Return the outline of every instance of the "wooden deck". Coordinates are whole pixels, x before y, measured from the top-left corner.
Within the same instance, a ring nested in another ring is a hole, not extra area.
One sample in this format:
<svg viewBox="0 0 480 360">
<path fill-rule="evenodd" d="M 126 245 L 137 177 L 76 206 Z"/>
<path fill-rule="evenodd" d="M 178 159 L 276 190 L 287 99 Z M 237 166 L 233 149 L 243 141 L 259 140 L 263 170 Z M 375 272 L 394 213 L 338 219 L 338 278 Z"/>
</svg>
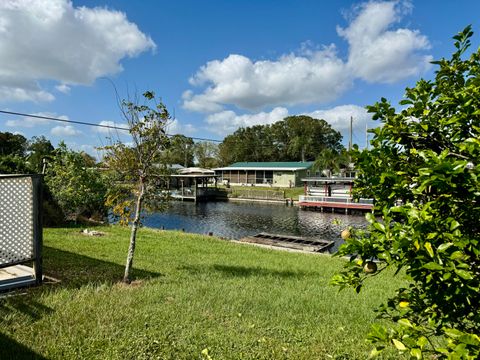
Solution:
<svg viewBox="0 0 480 360">
<path fill-rule="evenodd" d="M 275 248 L 291 249 L 293 250 L 311 252 L 326 252 L 335 242 L 331 241 L 319 239 L 308 239 L 303 237 L 271 234 L 263 233 L 256 234 L 258 235 L 249 236 L 239 240 L 240 242 L 256 244 L 269 246 Z"/>
<path fill-rule="evenodd" d="M 37 283 L 35 277 L 33 268 L 28 266 L 22 265 L 16 265 L 0 269 L 0 292 L 16 288 L 23 287 L 31 286 Z"/>
</svg>

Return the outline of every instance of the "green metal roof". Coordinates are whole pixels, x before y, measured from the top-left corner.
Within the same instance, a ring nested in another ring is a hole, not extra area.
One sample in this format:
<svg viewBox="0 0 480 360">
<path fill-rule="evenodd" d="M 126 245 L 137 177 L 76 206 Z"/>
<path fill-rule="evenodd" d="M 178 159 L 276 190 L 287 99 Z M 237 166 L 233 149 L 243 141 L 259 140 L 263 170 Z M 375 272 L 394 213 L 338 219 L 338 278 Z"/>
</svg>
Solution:
<svg viewBox="0 0 480 360">
<path fill-rule="evenodd" d="M 216 169 L 216 170 L 235 169 L 266 169 L 264 168 L 273 169 L 280 169 L 284 170 L 288 169 L 295 170 L 302 169 L 306 169 L 310 168 L 313 164 L 313 162 L 308 162 L 238 162 L 223 168 Z"/>
</svg>

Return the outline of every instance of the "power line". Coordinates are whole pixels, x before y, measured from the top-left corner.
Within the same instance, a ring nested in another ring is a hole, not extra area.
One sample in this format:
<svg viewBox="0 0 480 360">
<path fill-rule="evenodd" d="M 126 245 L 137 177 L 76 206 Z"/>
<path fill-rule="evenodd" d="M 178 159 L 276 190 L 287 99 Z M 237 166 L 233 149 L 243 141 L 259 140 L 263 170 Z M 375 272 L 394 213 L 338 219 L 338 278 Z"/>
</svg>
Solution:
<svg viewBox="0 0 480 360">
<path fill-rule="evenodd" d="M 15 112 L 10 111 L 0 110 L 0 113 L 17 116 L 20 116 L 33 118 L 54 121 L 75 124 L 90 126 L 112 129 L 118 130 L 129 131 L 129 128 L 112 125 L 98 124 L 86 122 L 70 120 L 57 118 L 45 116 L 30 114 Z M 211 139 L 208 138 L 188 137 L 194 140 L 203 141 L 216 142 L 220 143 L 224 141 L 221 140 Z M 165 134 L 171 138 L 176 135 L 170 134 Z"/>
<path fill-rule="evenodd" d="M 39 115 L 23 113 L 3 110 L 0 110 L 0 113 L 17 116 L 30 117 L 30 118 L 47 120 L 81 125 L 97 127 L 125 131 L 129 131 L 129 128 L 112 125 L 100 124 L 78 121 L 71 120 Z M 207 138 L 193 137 L 189 136 L 192 140 L 213 142 L 220 143 L 224 142 L 222 140 L 213 139 Z M 261 145 L 257 145 L 257 147 L 269 147 L 272 145 L 262 144 Z M 175 136 L 175 134 L 166 134 L 166 136 L 171 137 Z"/>
</svg>

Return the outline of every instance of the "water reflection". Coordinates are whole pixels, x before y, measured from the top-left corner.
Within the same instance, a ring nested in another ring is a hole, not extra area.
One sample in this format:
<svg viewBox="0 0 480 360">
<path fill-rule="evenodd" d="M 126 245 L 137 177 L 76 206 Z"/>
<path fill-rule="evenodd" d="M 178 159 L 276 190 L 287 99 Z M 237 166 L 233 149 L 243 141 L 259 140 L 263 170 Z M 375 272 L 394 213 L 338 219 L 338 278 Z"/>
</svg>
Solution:
<svg viewBox="0 0 480 360">
<path fill-rule="evenodd" d="M 144 223 L 147 227 L 183 230 L 187 232 L 205 234 L 212 231 L 214 235 L 230 239 L 237 239 L 262 232 L 334 240 L 336 244 L 332 251 L 336 249 L 341 242 L 340 233 L 346 226 L 365 227 L 366 223 L 364 215 L 348 215 L 303 211 L 295 207 L 288 207 L 282 204 L 235 202 L 218 202 L 198 203 L 173 201 L 167 211 L 148 215 L 145 219 Z"/>
</svg>

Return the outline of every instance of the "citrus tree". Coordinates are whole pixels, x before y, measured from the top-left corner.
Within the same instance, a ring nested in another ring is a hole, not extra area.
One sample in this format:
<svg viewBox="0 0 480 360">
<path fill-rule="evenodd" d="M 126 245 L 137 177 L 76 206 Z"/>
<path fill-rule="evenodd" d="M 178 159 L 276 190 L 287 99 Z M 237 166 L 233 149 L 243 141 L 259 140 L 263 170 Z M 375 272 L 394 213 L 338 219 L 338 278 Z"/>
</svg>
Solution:
<svg viewBox="0 0 480 360">
<path fill-rule="evenodd" d="M 414 88 L 406 88 L 403 110 L 398 111 L 385 99 L 367 108 L 382 125 L 373 130 L 372 150 L 357 153 L 356 161 L 360 174 L 356 186 L 356 196 L 375 198 L 375 215 L 368 214 L 369 228 L 365 231 L 352 230 L 338 254 L 352 256 L 343 272 L 335 276 L 333 282 L 343 287 L 351 284 L 359 292 L 366 279 L 390 267 L 407 274 L 410 286 L 398 290 L 393 298 L 380 308 L 380 316 L 391 321 L 389 326 L 374 325 L 368 338 L 376 345 L 371 354 L 376 356 L 386 345 L 393 345 L 400 352 L 414 358 L 480 359 L 480 181 L 480 51 L 466 56 L 472 34 L 471 27 L 467 28 L 454 37 L 456 50 L 450 58 L 434 62 L 438 67 L 434 81 L 420 80 Z"/>
</svg>

